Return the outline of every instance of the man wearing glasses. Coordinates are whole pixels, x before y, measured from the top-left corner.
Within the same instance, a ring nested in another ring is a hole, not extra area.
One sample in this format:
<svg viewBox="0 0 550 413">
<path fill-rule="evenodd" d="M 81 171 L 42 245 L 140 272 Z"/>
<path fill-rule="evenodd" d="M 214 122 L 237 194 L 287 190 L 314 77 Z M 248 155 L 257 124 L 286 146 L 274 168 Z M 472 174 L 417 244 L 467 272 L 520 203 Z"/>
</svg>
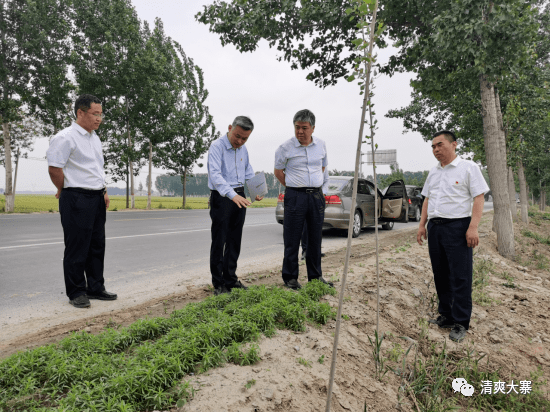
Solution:
<svg viewBox="0 0 550 413">
<path fill-rule="evenodd" d="M 59 200 L 59 208 L 64 235 L 65 248 L 63 266 L 66 291 L 70 304 L 77 308 L 90 307 L 90 299 L 107 300 L 117 300 L 117 295 L 106 291 L 104 285 L 105 226 L 106 218 L 106 211 L 109 206 L 109 199 L 105 186 L 104 161 L 101 142 L 95 132 L 103 120 L 101 101 L 93 95 L 83 94 L 76 100 L 74 109 L 77 121 L 52 138 L 47 154 L 50 178 L 57 188 L 56 196 Z"/>
</svg>

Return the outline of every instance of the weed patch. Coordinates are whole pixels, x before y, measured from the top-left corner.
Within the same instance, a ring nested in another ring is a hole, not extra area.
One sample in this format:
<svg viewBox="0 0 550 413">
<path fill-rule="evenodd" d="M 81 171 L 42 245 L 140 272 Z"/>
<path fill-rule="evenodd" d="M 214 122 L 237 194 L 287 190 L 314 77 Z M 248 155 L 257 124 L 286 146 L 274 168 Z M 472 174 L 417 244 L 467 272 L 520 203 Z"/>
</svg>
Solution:
<svg viewBox="0 0 550 413">
<path fill-rule="evenodd" d="M 429 353 L 424 359 L 420 358 L 416 360 L 413 366 L 408 366 L 403 373 L 407 375 L 407 383 L 404 387 L 418 405 L 419 411 L 447 411 L 451 410 L 468 411 L 549 411 L 550 403 L 544 396 L 541 389 L 545 382 L 540 380 L 541 372 L 531 374 L 531 378 L 504 377 L 500 375 L 500 371 L 492 371 L 487 357 L 486 363 L 481 362 L 486 357 L 467 347 L 460 352 L 449 352 L 444 343 L 441 349 L 432 343 Z M 502 380 L 510 384 L 512 380 L 517 384 L 524 379 L 530 379 L 532 389 L 530 393 L 526 394 L 511 392 L 507 394 L 481 394 L 482 381 L 495 383 Z M 465 397 L 459 393 L 454 393 L 451 384 L 452 378 L 463 378 L 475 388 L 475 393 L 470 397 Z"/>
<path fill-rule="evenodd" d="M 472 298 L 475 303 L 484 306 L 489 306 L 493 301 L 493 299 L 487 295 L 486 288 L 489 284 L 489 278 L 492 271 L 494 271 L 494 266 L 491 261 L 484 259 L 474 259 L 473 270 L 472 293 Z"/>
<path fill-rule="evenodd" d="M 550 245 L 550 237 L 545 237 L 538 234 L 530 231 L 528 230 L 523 230 L 522 233 L 523 236 L 529 237 L 534 239 L 543 244 Z"/>
<path fill-rule="evenodd" d="M 116 329 L 110 328 L 96 335 L 76 333 L 58 343 L 15 354 L 0 362 L 0 411 L 64 410 L 75 411 L 131 411 L 166 410 L 174 406 L 183 406 L 193 393 L 192 386 L 182 381 L 189 373 L 200 373 L 228 362 L 244 365 L 255 364 L 259 359 L 259 348 L 256 343 L 262 334 L 272 337 L 278 329 L 305 330 L 306 322 L 322 323 L 335 318 L 335 311 L 326 303 L 320 303 L 319 298 L 327 294 L 335 294 L 335 290 L 327 285 L 314 281 L 309 283 L 297 293 L 276 287 L 256 286 L 209 298 L 199 303 L 193 303 L 173 312 L 170 317 L 140 320 L 125 328 Z"/>
</svg>

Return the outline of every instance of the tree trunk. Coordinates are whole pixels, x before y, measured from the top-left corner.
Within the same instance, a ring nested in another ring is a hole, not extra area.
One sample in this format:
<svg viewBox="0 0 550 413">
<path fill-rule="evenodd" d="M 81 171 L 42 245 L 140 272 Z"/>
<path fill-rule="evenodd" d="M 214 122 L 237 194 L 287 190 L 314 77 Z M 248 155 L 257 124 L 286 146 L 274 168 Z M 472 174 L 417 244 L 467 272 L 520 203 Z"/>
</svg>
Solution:
<svg viewBox="0 0 550 413">
<path fill-rule="evenodd" d="M 546 192 L 545 188 L 541 188 L 540 201 L 540 210 L 544 212 L 546 208 Z"/>
<path fill-rule="evenodd" d="M 185 208 L 186 204 L 186 182 L 187 168 L 184 168 L 184 171 L 182 179 L 183 181 L 183 196 L 182 207 Z"/>
<path fill-rule="evenodd" d="M 5 182 L 5 198 L 6 202 L 5 207 L 5 212 L 14 212 L 14 200 L 12 184 L 12 164 L 11 147 L 11 143 L 9 129 L 9 123 L 4 122 L 3 124 L 2 122 L 4 143 L 5 159 L 5 171 L 6 175 Z"/>
<path fill-rule="evenodd" d="M 512 167 L 508 167 L 508 190 L 510 206 L 510 209 L 513 221 L 516 222 L 517 220 L 517 208 L 516 195 L 515 186 L 514 175 Z"/>
<path fill-rule="evenodd" d="M 131 202 L 131 208 L 135 210 L 135 205 L 134 184 L 134 178 L 133 165 L 132 158 L 133 148 L 130 131 L 129 118 L 129 103 L 127 97 L 126 99 L 127 121 L 128 144 L 129 154 L 129 158 L 130 180 Z"/>
<path fill-rule="evenodd" d="M 542 181 L 539 181 L 539 209 L 540 211 L 544 211 L 543 200 L 544 193 L 542 183 Z M 539 169 L 539 173 L 540 175 L 540 171 Z"/>
<path fill-rule="evenodd" d="M 521 158 L 517 163 L 518 171 L 518 175 L 520 190 L 520 199 L 521 219 L 524 223 L 528 224 L 528 196 L 526 180 L 522 160 L 521 162 Z"/>
<path fill-rule="evenodd" d="M 13 198 L 15 201 L 16 188 L 17 178 L 19 162 L 20 152 L 20 148 L 18 148 L 18 151 L 16 155 L 15 166 L 15 171 L 13 187 Z"/>
<path fill-rule="evenodd" d="M 152 143 L 150 139 L 149 142 L 149 169 L 148 186 L 148 190 L 147 209 L 151 211 L 151 199 L 152 179 Z"/>
<path fill-rule="evenodd" d="M 497 235 L 497 241 L 498 251 L 501 256 L 508 258 L 513 258 L 515 254 L 513 230 L 513 225 L 510 212 L 507 183 L 507 174 L 506 151 L 500 151 L 503 144 L 504 136 L 501 132 L 498 126 L 494 88 L 493 84 L 487 81 L 486 77 L 482 75 L 480 79 L 481 98 L 483 110 L 483 124 L 485 149 L 488 169 L 493 197 L 494 215 L 494 222 Z"/>
<path fill-rule="evenodd" d="M 129 172 L 129 165 L 127 162 L 126 175 L 126 209 L 129 209 Z"/>
</svg>

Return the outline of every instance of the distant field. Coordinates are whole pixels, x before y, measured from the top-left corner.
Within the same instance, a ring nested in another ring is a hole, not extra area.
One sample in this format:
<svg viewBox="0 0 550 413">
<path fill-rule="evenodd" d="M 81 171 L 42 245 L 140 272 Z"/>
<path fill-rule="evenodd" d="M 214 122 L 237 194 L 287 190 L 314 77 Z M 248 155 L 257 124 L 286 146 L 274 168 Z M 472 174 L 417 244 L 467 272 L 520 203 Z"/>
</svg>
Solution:
<svg viewBox="0 0 550 413">
<path fill-rule="evenodd" d="M 16 195 L 15 200 L 15 212 L 20 213 L 43 212 L 58 212 L 58 201 L 54 195 Z M 182 198 L 178 197 L 151 197 L 151 209 L 181 209 L 182 202 Z M 208 197 L 189 197 L 186 201 L 186 209 L 207 209 Z M 126 196 L 122 195 L 111 195 L 109 211 L 121 210 L 126 208 Z M 268 207 L 275 207 L 277 204 L 277 198 L 267 198 L 259 202 L 254 202 L 251 206 L 255 208 Z M 146 209 L 147 203 L 147 196 L 135 196 L 136 209 Z M 4 212 L 5 208 L 5 197 L 0 195 L 0 212 Z"/>
</svg>

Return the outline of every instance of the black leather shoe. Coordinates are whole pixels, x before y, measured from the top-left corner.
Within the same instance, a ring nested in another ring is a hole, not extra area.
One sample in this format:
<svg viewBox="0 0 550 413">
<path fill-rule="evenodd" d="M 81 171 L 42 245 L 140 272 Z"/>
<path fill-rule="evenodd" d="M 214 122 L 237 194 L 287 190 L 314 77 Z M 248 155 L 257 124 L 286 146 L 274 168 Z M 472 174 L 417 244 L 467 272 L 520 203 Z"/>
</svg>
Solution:
<svg viewBox="0 0 550 413">
<path fill-rule="evenodd" d="M 225 286 L 221 286 L 217 288 L 215 288 L 214 293 L 215 296 L 222 295 L 220 294 L 228 293 L 229 291 Z"/>
<path fill-rule="evenodd" d="M 104 291 L 97 293 L 91 294 L 87 294 L 88 299 L 107 300 L 116 300 L 117 298 L 117 294 L 111 293 L 104 290 Z"/>
<path fill-rule="evenodd" d="M 331 282 L 326 281 L 323 277 L 319 277 L 319 278 L 314 279 L 317 280 L 332 287 L 334 287 L 334 284 Z"/>
<path fill-rule="evenodd" d="M 325 253 L 321 253 L 321 257 L 325 257 Z"/>
<path fill-rule="evenodd" d="M 81 295 L 74 299 L 69 301 L 70 304 L 77 308 L 87 308 L 91 306 L 89 299 L 86 295 Z"/>
<path fill-rule="evenodd" d="M 297 280 L 293 279 L 284 282 L 285 286 L 294 290 L 302 289 L 300 288 L 303 287 L 299 284 Z"/>
<path fill-rule="evenodd" d="M 438 325 L 441 328 L 446 329 L 450 329 L 454 327 L 455 323 L 448 320 L 445 316 L 439 315 L 437 319 L 430 319 L 429 322 L 430 323 Z"/>
<path fill-rule="evenodd" d="M 463 341 L 466 335 L 466 331 L 465 327 L 459 324 L 455 324 L 451 331 L 449 335 L 449 337 L 452 341 L 459 342 Z"/>
<path fill-rule="evenodd" d="M 234 285 L 230 287 L 225 287 L 229 290 L 227 291 L 231 291 L 233 289 L 242 289 L 246 290 L 249 288 L 245 286 L 238 280 Z"/>
</svg>

